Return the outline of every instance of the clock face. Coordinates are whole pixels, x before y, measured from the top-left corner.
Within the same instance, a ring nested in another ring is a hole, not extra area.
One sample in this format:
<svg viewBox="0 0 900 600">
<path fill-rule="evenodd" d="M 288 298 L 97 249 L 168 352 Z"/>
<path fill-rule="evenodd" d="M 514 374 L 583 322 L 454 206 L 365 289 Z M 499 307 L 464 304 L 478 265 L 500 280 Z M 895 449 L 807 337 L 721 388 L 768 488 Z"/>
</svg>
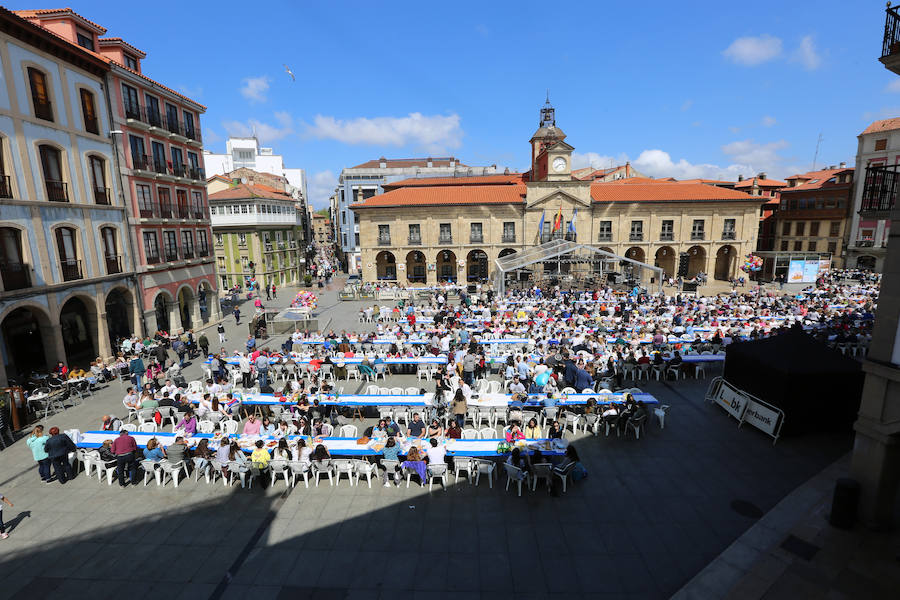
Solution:
<svg viewBox="0 0 900 600">
<path fill-rule="evenodd" d="M 553 160 L 552 167 L 553 165 L 553 170 L 557 172 L 561 172 L 565 170 L 566 166 L 566 159 L 562 157 L 558 157 Z"/>
</svg>

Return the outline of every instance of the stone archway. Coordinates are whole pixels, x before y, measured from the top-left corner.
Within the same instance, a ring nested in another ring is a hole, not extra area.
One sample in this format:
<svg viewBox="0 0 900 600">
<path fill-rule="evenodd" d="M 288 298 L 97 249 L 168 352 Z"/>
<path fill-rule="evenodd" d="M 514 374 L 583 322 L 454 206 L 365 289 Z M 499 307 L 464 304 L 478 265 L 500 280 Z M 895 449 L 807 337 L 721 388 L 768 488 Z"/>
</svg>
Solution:
<svg viewBox="0 0 900 600">
<path fill-rule="evenodd" d="M 167 333 L 171 333 L 171 326 L 172 324 L 170 319 L 171 309 L 173 302 L 166 292 L 160 292 L 155 298 L 153 303 L 157 330 L 162 331 Z"/>
<path fill-rule="evenodd" d="M 655 257 L 655 266 L 656 266 L 664 270 L 664 277 L 669 278 L 675 276 L 676 268 L 676 254 L 673 248 L 669 246 L 664 246 L 656 250 Z"/>
<path fill-rule="evenodd" d="M 187 286 L 184 286 L 179 289 L 177 297 L 178 310 L 180 317 L 181 326 L 184 331 L 193 329 L 194 294 L 191 288 Z"/>
<path fill-rule="evenodd" d="M 702 246 L 692 246 L 687 252 L 689 258 L 688 267 L 687 278 L 692 278 L 701 272 L 707 273 L 706 262 L 707 264 L 706 251 Z"/>
<path fill-rule="evenodd" d="M 68 299 L 63 305 L 60 311 L 60 328 L 67 365 L 70 369 L 75 366 L 87 367 L 90 361 L 96 358 L 98 345 L 96 308 L 93 301 L 81 296 L 75 296 Z"/>
<path fill-rule="evenodd" d="M 413 283 L 426 283 L 426 264 L 425 255 L 420 251 L 415 250 L 408 253 L 406 259 L 406 273 L 408 282 Z"/>
<path fill-rule="evenodd" d="M 218 298 L 211 286 L 207 281 L 203 280 L 198 284 L 197 292 L 197 296 L 200 318 L 203 324 L 207 324 L 212 319 L 218 319 L 219 315 Z"/>
<path fill-rule="evenodd" d="M 737 253 L 734 247 L 730 245 L 726 245 L 719 248 L 716 254 L 714 273 L 715 280 L 728 280 L 735 276 L 735 269 Z"/>
<path fill-rule="evenodd" d="M 56 357 L 53 351 L 53 327 L 48 316 L 43 310 L 30 306 L 22 306 L 10 311 L 0 324 L 0 333 L 3 339 L 3 348 L 7 377 L 15 377 L 21 384 L 33 372 L 48 372 L 55 364 Z"/>
<path fill-rule="evenodd" d="M 469 252 L 467 256 L 466 275 L 467 282 L 483 282 L 487 281 L 488 275 L 488 255 L 482 250 L 476 249 Z"/>
<path fill-rule="evenodd" d="M 438 252 L 436 261 L 437 279 L 440 282 L 457 282 L 457 267 L 456 256 L 454 252 L 450 250 L 443 250 Z"/>
<path fill-rule="evenodd" d="M 386 251 L 380 251 L 376 257 L 376 276 L 377 280 L 395 281 L 397 279 L 396 270 L 396 260 L 392 252 Z"/>
<path fill-rule="evenodd" d="M 857 258 L 856 264 L 856 268 L 864 270 L 875 270 L 876 266 L 876 257 L 869 255 L 862 255 Z"/>
<path fill-rule="evenodd" d="M 110 348 L 119 348 L 118 340 L 130 337 L 136 329 L 133 322 L 134 306 L 134 294 L 126 288 L 114 288 L 107 296 L 105 302 L 105 310 Z"/>
</svg>

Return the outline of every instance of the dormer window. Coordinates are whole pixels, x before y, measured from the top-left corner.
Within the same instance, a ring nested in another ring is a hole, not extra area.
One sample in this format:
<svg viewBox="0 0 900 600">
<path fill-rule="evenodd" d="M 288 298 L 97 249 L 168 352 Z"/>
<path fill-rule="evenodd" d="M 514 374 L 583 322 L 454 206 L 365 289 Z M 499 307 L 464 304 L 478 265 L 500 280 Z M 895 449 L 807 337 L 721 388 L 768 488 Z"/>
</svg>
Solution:
<svg viewBox="0 0 900 600">
<path fill-rule="evenodd" d="M 78 46 L 79 45 L 89 50 L 94 51 L 95 49 L 93 36 L 91 34 L 81 31 L 76 32 Z"/>
<path fill-rule="evenodd" d="M 138 63 L 136 58 L 128 54 L 124 54 L 125 66 L 130 69 L 134 71 L 138 71 Z"/>
</svg>

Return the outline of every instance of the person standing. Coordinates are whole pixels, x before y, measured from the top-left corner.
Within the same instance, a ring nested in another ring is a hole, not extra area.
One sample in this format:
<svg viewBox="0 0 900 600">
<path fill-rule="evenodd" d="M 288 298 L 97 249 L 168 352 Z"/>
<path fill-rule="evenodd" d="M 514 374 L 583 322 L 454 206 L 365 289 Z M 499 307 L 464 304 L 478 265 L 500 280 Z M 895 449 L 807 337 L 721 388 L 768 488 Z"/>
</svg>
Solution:
<svg viewBox="0 0 900 600">
<path fill-rule="evenodd" d="M 143 360 L 137 355 L 133 355 L 129 363 L 129 372 L 131 375 L 132 381 L 139 390 L 142 386 L 142 378 L 146 370 Z"/>
<path fill-rule="evenodd" d="M 177 354 L 179 361 L 179 366 L 184 368 L 184 360 L 186 351 L 185 344 L 179 337 L 173 342 L 172 347 L 173 351 Z"/>
<path fill-rule="evenodd" d="M 135 439 L 131 437 L 126 429 L 122 429 L 119 433 L 119 437 L 112 442 L 111 451 L 116 457 L 116 471 L 120 487 L 125 487 L 125 470 L 128 469 L 129 477 L 133 484 L 136 480 L 136 469 L 135 454 L 137 451 L 137 445 Z"/>
<path fill-rule="evenodd" d="M 248 335 L 248 338 L 246 344 L 246 348 L 248 353 L 252 353 L 256 346 L 256 344 L 255 337 L 251 334 L 252 335 Z"/>
<path fill-rule="evenodd" d="M 251 368 L 251 362 L 248 354 L 241 354 L 239 358 L 239 366 L 242 377 L 242 384 L 245 389 L 252 387 Z"/>
<path fill-rule="evenodd" d="M 240 316 L 241 316 L 240 312 L 239 307 L 235 306 L 233 313 L 235 320 L 236 324 L 239 325 L 240 323 Z"/>
<path fill-rule="evenodd" d="M 58 481 L 64 485 L 70 478 L 74 478 L 71 465 L 68 458 L 68 453 L 76 451 L 76 447 L 72 440 L 66 435 L 60 433 L 58 427 L 53 427 L 49 430 L 50 438 L 45 443 L 45 449 L 54 468 L 54 472 Z"/>
<path fill-rule="evenodd" d="M 220 322 L 217 327 L 217 330 L 220 344 L 222 344 L 226 342 L 224 323 Z"/>
<path fill-rule="evenodd" d="M 276 298 L 277 300 L 276 285 L 273 283 L 271 287 L 271 292 L 272 298 Z"/>
<path fill-rule="evenodd" d="M 44 434 L 44 429 L 42 425 L 36 425 L 26 443 L 32 452 L 34 460 L 38 463 L 39 472 L 41 480 L 46 483 L 51 483 L 50 464 L 50 459 L 45 447 L 45 445 L 49 437 Z"/>
<path fill-rule="evenodd" d="M 266 286 L 265 287 L 266 297 L 267 301 L 271 301 L 271 289 L 268 285 Z"/>
<path fill-rule="evenodd" d="M 9 536 L 5 529 L 5 525 L 3 521 L 2 514 L 2 503 L 5 503 L 12 508 L 13 506 L 12 502 L 0 492 L 0 539 L 7 539 Z"/>
<path fill-rule="evenodd" d="M 205 335 L 205 333 L 201 333 L 198 339 L 198 344 L 200 347 L 203 357 L 207 357 L 209 353 L 208 352 L 209 344 L 208 339 Z"/>
<path fill-rule="evenodd" d="M 268 387 L 269 383 L 268 379 L 269 363 L 269 359 L 266 352 L 262 351 L 256 359 L 255 364 L 257 372 L 260 389 L 261 393 L 263 387 Z"/>
</svg>

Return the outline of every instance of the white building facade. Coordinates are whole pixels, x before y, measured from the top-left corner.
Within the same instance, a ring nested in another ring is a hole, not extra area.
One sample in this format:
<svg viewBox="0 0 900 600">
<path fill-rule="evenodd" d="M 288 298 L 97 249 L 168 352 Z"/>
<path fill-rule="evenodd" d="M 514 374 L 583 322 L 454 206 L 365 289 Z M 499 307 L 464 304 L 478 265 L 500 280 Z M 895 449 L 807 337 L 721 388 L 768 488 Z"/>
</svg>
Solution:
<svg viewBox="0 0 900 600">
<path fill-rule="evenodd" d="M 220 154 L 204 151 L 204 160 L 207 176 L 218 175 L 224 175 L 240 168 L 247 168 L 264 173 L 269 173 L 285 177 L 287 181 L 300 195 L 305 203 L 308 199 L 307 192 L 307 180 L 305 170 L 300 168 L 285 168 L 283 156 L 274 154 L 273 148 L 260 147 L 258 140 L 254 137 L 245 138 L 239 137 L 230 137 L 226 142 L 226 153 Z M 294 193 L 290 194 L 295 197 Z"/>
</svg>

